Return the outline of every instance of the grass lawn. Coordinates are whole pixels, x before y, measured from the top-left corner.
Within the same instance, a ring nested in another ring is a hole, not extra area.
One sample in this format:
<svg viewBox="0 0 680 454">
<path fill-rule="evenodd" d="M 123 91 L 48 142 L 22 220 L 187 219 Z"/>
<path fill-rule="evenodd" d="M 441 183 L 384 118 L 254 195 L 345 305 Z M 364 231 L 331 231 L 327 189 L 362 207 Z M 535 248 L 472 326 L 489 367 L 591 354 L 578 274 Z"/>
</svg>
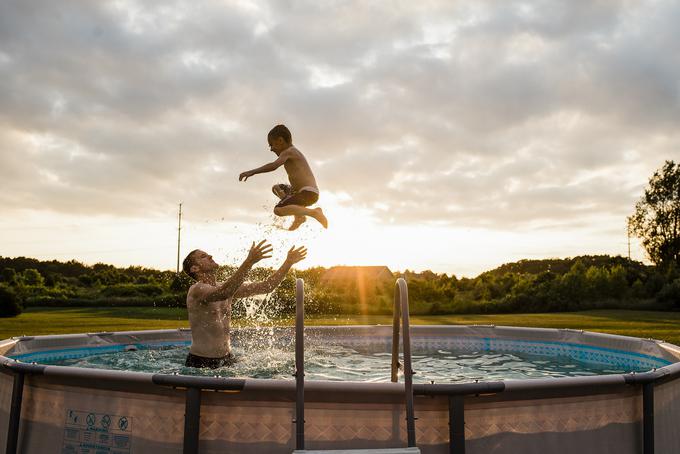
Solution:
<svg viewBox="0 0 680 454">
<path fill-rule="evenodd" d="M 411 324 L 486 324 L 556 328 L 568 328 L 663 340 L 680 345 L 680 312 L 625 311 L 621 310 L 602 310 L 565 313 L 533 314 L 468 315 L 411 316 Z M 189 326 L 185 309 L 177 308 L 128 307 L 124 308 L 30 308 L 16 318 L 0 318 L 0 340 L 14 336 L 156 329 L 172 329 Z M 310 325 L 387 324 L 391 324 L 391 316 L 309 316 L 305 322 Z M 294 318 L 273 320 L 274 325 L 293 325 Z M 235 319 L 233 325 L 239 326 L 256 324 L 250 321 Z"/>
</svg>

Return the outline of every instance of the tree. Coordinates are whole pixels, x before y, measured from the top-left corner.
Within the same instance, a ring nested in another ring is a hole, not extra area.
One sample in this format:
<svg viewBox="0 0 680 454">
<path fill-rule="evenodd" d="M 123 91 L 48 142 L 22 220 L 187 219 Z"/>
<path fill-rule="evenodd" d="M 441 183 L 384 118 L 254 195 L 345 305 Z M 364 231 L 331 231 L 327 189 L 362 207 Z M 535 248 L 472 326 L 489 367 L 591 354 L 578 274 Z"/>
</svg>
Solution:
<svg viewBox="0 0 680 454">
<path fill-rule="evenodd" d="M 657 299 L 661 302 L 665 303 L 669 303 L 676 308 L 680 306 L 680 277 L 671 282 L 667 283 L 657 295 Z"/>
<path fill-rule="evenodd" d="M 585 266 L 581 260 L 577 260 L 571 268 L 568 273 L 564 274 L 560 281 L 560 285 L 561 295 L 564 297 L 566 304 L 563 310 L 578 310 L 583 301 L 587 296 L 586 273 L 587 271 Z"/>
<path fill-rule="evenodd" d="M 14 268 L 12 268 L 6 267 L 8 268 L 4 268 L 0 274 L 0 279 L 8 285 L 15 285 L 16 283 L 16 272 Z"/>
<path fill-rule="evenodd" d="M 643 197 L 636 204 L 634 214 L 628 218 L 629 231 L 640 239 L 651 261 L 657 265 L 666 266 L 672 263 L 680 264 L 680 165 L 676 165 L 673 161 L 666 161 L 662 168 L 656 171 L 650 179 L 648 188 L 645 189 Z"/>
<path fill-rule="evenodd" d="M 189 276 L 182 272 L 174 275 L 169 287 L 172 292 L 179 293 L 184 293 L 188 291 L 194 281 Z"/>
<path fill-rule="evenodd" d="M 24 270 L 21 274 L 24 285 L 31 286 L 40 287 L 44 286 L 44 279 L 38 270 L 32 268 Z"/>
<path fill-rule="evenodd" d="M 22 308 L 19 299 L 13 289 L 4 285 L 0 285 L 0 317 L 13 317 L 18 315 L 22 312 Z"/>
</svg>

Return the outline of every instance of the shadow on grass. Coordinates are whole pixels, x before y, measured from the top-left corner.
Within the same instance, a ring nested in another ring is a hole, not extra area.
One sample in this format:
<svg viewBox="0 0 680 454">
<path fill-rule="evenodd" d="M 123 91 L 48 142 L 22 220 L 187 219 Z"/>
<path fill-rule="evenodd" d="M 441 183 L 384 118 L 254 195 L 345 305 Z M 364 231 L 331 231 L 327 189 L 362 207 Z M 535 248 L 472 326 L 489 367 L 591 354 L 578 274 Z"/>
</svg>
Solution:
<svg viewBox="0 0 680 454">
<path fill-rule="evenodd" d="M 651 323 L 661 325 L 677 326 L 680 321 L 680 312 L 660 311 L 615 310 L 593 310 L 573 313 L 594 319 L 598 319 L 634 323 Z"/>
<path fill-rule="evenodd" d="M 523 324 L 534 326 L 545 325 L 546 327 L 558 325 L 575 328 L 584 327 L 622 325 L 632 324 L 637 325 L 651 324 L 659 326 L 677 327 L 680 323 L 680 312 L 665 312 L 614 310 L 596 310 L 592 311 L 525 314 L 451 314 L 437 316 L 423 315 L 410 315 L 414 323 L 437 324 L 468 324 L 473 323 L 523 326 Z M 77 318 L 99 318 L 153 320 L 188 320 L 187 308 L 133 307 L 116 307 L 94 308 L 85 307 L 65 308 L 29 308 L 24 312 L 28 314 L 40 314 L 57 313 L 62 316 Z M 391 315 L 358 315 L 310 315 L 306 317 L 310 322 L 319 321 L 324 323 L 335 322 L 339 324 L 382 324 L 391 323 Z M 293 317 L 279 317 L 284 323 Z M 247 320 L 247 319 L 234 318 L 235 322 Z"/>
<path fill-rule="evenodd" d="M 68 308 L 31 308 L 25 311 L 27 313 L 58 313 L 63 316 L 67 316 L 71 315 L 75 318 L 111 318 L 128 319 L 151 320 L 186 320 L 188 317 L 186 308 L 166 308 L 144 307 L 120 307 L 92 308 L 81 307 L 77 308 Z"/>
</svg>

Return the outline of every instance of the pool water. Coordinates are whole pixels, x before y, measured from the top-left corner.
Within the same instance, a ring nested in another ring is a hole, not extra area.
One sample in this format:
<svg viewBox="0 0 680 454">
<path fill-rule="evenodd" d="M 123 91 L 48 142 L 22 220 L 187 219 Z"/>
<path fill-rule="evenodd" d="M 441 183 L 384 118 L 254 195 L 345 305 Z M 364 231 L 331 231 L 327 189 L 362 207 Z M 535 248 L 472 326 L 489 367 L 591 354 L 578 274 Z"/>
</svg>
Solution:
<svg viewBox="0 0 680 454">
<path fill-rule="evenodd" d="M 412 363 L 415 372 L 414 383 L 446 383 L 515 379 L 580 376 L 642 372 L 647 368 L 630 368 L 580 361 L 568 356 L 544 356 L 523 352 L 491 351 L 461 351 L 434 349 L 413 346 Z M 233 352 L 238 360 L 235 365 L 218 369 L 198 369 L 185 367 L 184 362 L 189 349 L 189 345 L 175 345 L 166 347 L 93 354 L 77 358 L 53 360 L 37 360 L 40 364 L 45 364 L 154 373 L 234 377 L 293 379 L 295 351 L 289 346 L 261 348 L 245 348 L 234 345 Z M 386 382 L 390 380 L 391 354 L 382 348 L 352 347 L 329 343 L 321 343 L 305 347 L 305 378 L 311 380 Z"/>
</svg>

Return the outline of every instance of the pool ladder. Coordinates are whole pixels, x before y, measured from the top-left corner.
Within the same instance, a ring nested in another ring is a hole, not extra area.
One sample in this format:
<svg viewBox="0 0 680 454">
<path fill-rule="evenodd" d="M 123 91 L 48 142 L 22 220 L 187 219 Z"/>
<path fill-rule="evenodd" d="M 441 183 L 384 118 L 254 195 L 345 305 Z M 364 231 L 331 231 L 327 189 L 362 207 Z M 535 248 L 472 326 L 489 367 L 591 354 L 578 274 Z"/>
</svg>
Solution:
<svg viewBox="0 0 680 454">
<path fill-rule="evenodd" d="M 398 371 L 401 367 L 399 357 L 400 319 L 403 333 L 403 366 L 405 383 L 404 387 L 405 393 L 408 448 L 345 450 L 305 450 L 304 425 L 304 280 L 297 278 L 296 283 L 296 312 L 295 335 L 295 365 L 296 391 L 296 410 L 295 414 L 296 434 L 296 449 L 293 454 L 337 453 L 349 454 L 353 453 L 408 454 L 419 454 L 420 450 L 416 447 L 414 406 L 412 377 L 415 373 L 412 368 L 410 341 L 409 308 L 408 303 L 408 287 L 406 281 L 401 277 L 396 282 L 395 287 L 393 311 L 393 326 L 391 376 L 391 382 L 398 382 Z"/>
</svg>

